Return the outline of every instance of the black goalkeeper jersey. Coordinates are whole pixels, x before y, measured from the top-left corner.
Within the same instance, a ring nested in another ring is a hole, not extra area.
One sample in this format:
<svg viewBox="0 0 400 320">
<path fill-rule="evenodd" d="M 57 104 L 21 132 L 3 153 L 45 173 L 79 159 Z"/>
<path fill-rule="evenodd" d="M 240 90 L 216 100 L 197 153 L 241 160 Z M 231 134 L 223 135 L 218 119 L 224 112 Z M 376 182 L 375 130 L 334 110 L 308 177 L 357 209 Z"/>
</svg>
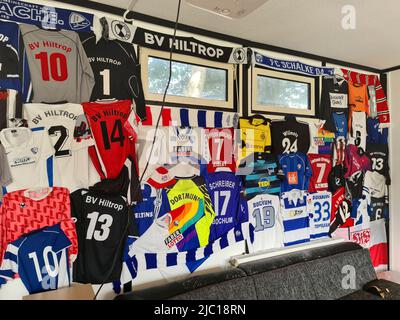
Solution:
<svg viewBox="0 0 400 320">
<path fill-rule="evenodd" d="M 134 99 L 136 106 L 136 112 L 141 119 L 145 118 L 145 105 L 140 70 L 140 66 L 138 62 L 133 44 L 123 42 L 116 40 L 107 40 L 102 38 L 96 43 L 96 35 L 89 33 L 81 33 L 80 37 L 94 74 L 95 79 L 95 83 L 90 100 L 94 101 L 98 99 L 108 99 L 113 98 L 119 100 Z"/>
</svg>

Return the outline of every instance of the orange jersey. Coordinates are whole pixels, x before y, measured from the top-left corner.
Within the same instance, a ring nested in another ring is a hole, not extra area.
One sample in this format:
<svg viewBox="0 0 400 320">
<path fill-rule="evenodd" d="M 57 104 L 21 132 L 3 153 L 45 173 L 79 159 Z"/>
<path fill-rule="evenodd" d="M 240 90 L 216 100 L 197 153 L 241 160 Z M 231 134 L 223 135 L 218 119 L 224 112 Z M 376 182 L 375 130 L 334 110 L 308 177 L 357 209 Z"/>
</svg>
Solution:
<svg viewBox="0 0 400 320">
<path fill-rule="evenodd" d="M 356 111 L 359 112 L 365 112 L 369 116 L 369 108 L 368 101 L 367 86 L 364 84 L 354 83 L 350 81 L 348 83 L 349 106 L 349 110 L 348 129 L 352 128 L 352 112 Z"/>
</svg>

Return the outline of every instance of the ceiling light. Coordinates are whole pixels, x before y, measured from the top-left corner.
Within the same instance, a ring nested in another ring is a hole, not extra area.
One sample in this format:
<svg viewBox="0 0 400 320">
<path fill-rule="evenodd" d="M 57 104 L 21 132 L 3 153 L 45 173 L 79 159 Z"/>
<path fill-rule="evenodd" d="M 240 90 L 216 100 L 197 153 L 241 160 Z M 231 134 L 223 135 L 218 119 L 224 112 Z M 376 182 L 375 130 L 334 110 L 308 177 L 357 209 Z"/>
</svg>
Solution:
<svg viewBox="0 0 400 320">
<path fill-rule="evenodd" d="M 260 7 L 269 0 L 185 0 L 188 4 L 200 9 L 228 18 L 234 19 L 239 18 L 246 16 Z"/>
</svg>

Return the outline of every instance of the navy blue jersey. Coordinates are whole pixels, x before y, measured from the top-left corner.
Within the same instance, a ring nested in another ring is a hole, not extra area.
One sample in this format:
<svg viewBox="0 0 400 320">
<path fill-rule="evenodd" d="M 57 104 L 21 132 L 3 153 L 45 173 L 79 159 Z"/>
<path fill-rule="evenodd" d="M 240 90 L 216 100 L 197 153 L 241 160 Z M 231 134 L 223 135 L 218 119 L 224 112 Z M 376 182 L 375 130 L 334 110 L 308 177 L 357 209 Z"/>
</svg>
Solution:
<svg viewBox="0 0 400 320">
<path fill-rule="evenodd" d="M 335 137 L 337 137 L 341 136 L 347 138 L 348 132 L 348 121 L 347 116 L 345 112 L 333 112 L 332 115 L 334 125 L 335 129 Z"/>
<path fill-rule="evenodd" d="M 240 195 L 242 184 L 241 178 L 230 172 L 216 172 L 218 173 L 209 174 L 206 178 L 206 185 L 211 198 L 216 216 L 214 219 L 210 229 L 210 242 L 212 242 L 219 238 L 226 233 L 243 220 L 243 213 L 240 204 Z"/>
<path fill-rule="evenodd" d="M 379 126 L 380 124 L 378 119 L 376 118 L 368 118 L 367 121 L 367 134 L 366 143 L 369 144 L 388 144 L 388 128 L 383 128 L 382 130 Z"/>
<path fill-rule="evenodd" d="M 277 175 L 278 171 L 278 165 L 276 157 L 272 154 L 262 153 L 255 153 L 244 159 L 236 172 L 243 175 L 245 196 L 247 200 L 249 200 L 259 194 L 272 194 L 279 195 L 281 188 L 281 182 Z"/>
<path fill-rule="evenodd" d="M 295 189 L 304 190 L 308 190 L 309 186 L 310 177 L 312 176 L 312 168 L 307 156 L 305 154 L 298 152 L 299 153 L 287 154 L 282 154 L 278 156 L 279 171 L 278 173 L 282 180 L 281 188 L 281 192 L 286 192 Z"/>
<path fill-rule="evenodd" d="M 23 283 L 30 294 L 56 289 L 70 284 L 70 278 L 68 258 L 68 247 L 71 246 L 71 242 L 61 229 L 59 224 L 34 231 L 21 237 L 8 245 L 2 264 L 0 271 L 0 285 L 13 278 L 18 273 Z"/>
</svg>

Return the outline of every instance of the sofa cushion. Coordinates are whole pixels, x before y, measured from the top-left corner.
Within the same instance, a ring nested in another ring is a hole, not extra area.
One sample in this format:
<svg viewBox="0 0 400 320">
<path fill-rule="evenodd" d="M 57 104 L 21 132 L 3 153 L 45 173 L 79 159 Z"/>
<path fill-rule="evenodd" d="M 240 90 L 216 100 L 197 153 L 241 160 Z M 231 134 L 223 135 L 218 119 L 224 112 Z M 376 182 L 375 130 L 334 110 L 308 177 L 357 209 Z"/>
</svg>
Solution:
<svg viewBox="0 0 400 320">
<path fill-rule="evenodd" d="M 365 285 L 364 284 L 363 290 L 372 292 L 374 290 L 370 291 L 372 287 L 376 287 L 383 291 L 386 291 L 387 288 L 389 292 L 385 293 L 385 300 L 400 300 L 400 284 L 386 280 L 382 279 L 378 279 L 370 282 Z"/>
<path fill-rule="evenodd" d="M 310 282 L 316 295 L 317 299 L 338 299 L 341 297 L 346 296 L 354 292 L 362 289 L 365 284 L 377 278 L 371 261 L 368 249 L 360 249 L 341 253 L 315 260 L 306 262 L 305 265 Z M 355 286 L 349 288 L 348 280 L 351 275 L 352 270 L 354 270 L 355 281 L 354 282 Z"/>
<path fill-rule="evenodd" d="M 343 297 L 339 298 L 339 300 L 382 300 L 381 298 L 375 295 L 368 292 L 361 290 L 359 290 Z"/>
<path fill-rule="evenodd" d="M 355 243 L 351 242 L 344 242 L 342 243 L 329 245 L 322 247 L 309 249 L 286 254 L 279 255 L 272 257 L 268 258 L 241 264 L 238 268 L 242 269 L 248 275 L 252 275 L 263 272 L 278 269 L 287 266 L 307 261 L 311 261 L 317 259 L 340 253 L 345 252 L 356 250 L 360 250 L 363 248 L 361 246 Z"/>
<path fill-rule="evenodd" d="M 230 268 L 223 271 L 215 272 L 202 275 L 197 275 L 182 281 L 177 281 L 154 287 L 139 290 L 117 296 L 114 300 L 136 300 L 159 299 L 167 299 L 176 295 L 184 294 L 186 292 L 200 288 L 209 285 L 246 276 L 246 275 L 242 270 L 235 268 Z"/>
<path fill-rule="evenodd" d="M 304 264 L 300 263 L 297 264 L 274 270 L 256 274 L 251 277 L 254 281 L 257 296 L 259 300 L 315 300 L 316 298 L 311 282 Z"/>
<path fill-rule="evenodd" d="M 239 278 L 203 287 L 190 291 L 184 293 L 171 298 L 173 300 L 257 300 L 257 296 L 255 286 L 252 278 L 248 277 Z"/>
</svg>

